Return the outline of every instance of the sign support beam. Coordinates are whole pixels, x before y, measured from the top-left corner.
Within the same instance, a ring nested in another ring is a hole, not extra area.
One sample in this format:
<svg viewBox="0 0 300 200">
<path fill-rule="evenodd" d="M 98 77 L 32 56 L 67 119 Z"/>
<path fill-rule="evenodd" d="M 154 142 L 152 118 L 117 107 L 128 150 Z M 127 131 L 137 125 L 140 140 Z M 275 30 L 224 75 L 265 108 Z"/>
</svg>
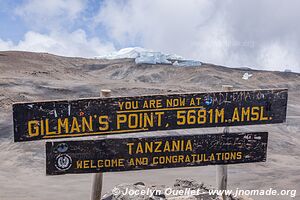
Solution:
<svg viewBox="0 0 300 200">
<path fill-rule="evenodd" d="M 217 165 L 216 168 L 216 179 L 217 189 L 222 191 L 227 189 L 227 180 L 228 176 L 227 169 L 227 165 Z M 228 85 L 222 85 L 222 91 L 227 92 L 228 92 L 232 91 L 233 87 L 234 86 Z M 224 134 L 228 134 L 229 132 L 229 127 L 224 127 L 223 132 Z M 225 200 L 226 200 L 226 196 L 224 192 L 222 195 L 222 199 Z"/>
<path fill-rule="evenodd" d="M 89 199 L 94 200 L 100 200 L 101 198 L 102 189 L 103 183 L 103 174 L 102 172 L 100 173 L 93 174 L 92 181 L 92 183 L 91 198 Z M 101 97 L 111 97 L 111 90 L 110 90 L 104 89 L 106 90 L 101 90 Z"/>
</svg>

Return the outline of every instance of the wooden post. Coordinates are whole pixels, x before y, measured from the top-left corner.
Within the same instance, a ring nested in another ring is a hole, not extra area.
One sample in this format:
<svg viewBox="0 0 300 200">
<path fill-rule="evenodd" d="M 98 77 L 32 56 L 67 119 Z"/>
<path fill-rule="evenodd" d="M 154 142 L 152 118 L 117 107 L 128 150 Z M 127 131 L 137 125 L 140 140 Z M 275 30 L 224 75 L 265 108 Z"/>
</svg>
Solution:
<svg viewBox="0 0 300 200">
<path fill-rule="evenodd" d="M 94 200 L 100 200 L 101 198 L 102 189 L 103 181 L 103 173 L 100 172 L 100 173 L 93 174 L 92 181 L 92 183 L 91 198 L 89 199 Z M 101 97 L 110 97 L 111 95 L 111 90 L 101 90 Z"/>
<path fill-rule="evenodd" d="M 104 90 L 101 90 L 101 97 L 111 97 L 111 90 L 106 89 L 102 89 Z"/>
<path fill-rule="evenodd" d="M 217 165 L 216 168 L 216 179 L 217 189 L 222 191 L 227 189 L 227 165 Z M 222 85 L 222 89 L 225 93 L 226 92 L 232 91 L 233 87 L 234 86 L 228 85 Z M 224 134 L 229 133 L 229 127 L 225 127 L 223 130 L 223 132 Z M 225 200 L 227 199 L 225 193 L 226 192 L 223 192 L 222 199 Z"/>
</svg>

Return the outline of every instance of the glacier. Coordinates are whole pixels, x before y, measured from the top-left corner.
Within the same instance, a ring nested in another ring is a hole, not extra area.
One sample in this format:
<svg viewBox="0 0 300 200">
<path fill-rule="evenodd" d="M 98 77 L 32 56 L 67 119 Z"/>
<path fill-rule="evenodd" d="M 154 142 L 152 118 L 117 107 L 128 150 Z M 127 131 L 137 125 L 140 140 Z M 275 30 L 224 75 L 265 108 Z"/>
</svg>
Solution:
<svg viewBox="0 0 300 200">
<path fill-rule="evenodd" d="M 135 63 L 138 64 L 167 64 L 177 66 L 199 66 L 202 64 L 200 61 L 190 60 L 185 59 L 181 56 L 174 54 L 165 54 L 161 52 L 157 51 L 150 50 L 139 47 L 127 47 L 129 48 L 125 48 L 118 50 L 120 51 L 110 53 L 110 54 L 98 57 L 98 58 L 103 59 L 117 59 L 128 58 L 135 59 Z"/>
</svg>

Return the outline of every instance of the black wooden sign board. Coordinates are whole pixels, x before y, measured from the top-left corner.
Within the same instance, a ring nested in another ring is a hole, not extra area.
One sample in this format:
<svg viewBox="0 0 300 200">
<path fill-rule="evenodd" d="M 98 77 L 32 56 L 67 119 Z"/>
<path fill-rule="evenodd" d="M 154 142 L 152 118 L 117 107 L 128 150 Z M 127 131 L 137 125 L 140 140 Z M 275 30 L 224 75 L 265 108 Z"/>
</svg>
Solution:
<svg viewBox="0 0 300 200">
<path fill-rule="evenodd" d="M 240 91 L 178 94 L 107 98 L 95 98 L 66 101 L 54 101 L 27 103 L 18 103 L 13 105 L 14 137 L 15 142 L 45 139 L 68 138 L 83 136 L 89 136 L 138 132 L 178 129 L 246 125 L 263 124 L 282 123 L 286 120 L 287 98 L 288 94 L 286 89 L 274 89 L 270 90 Z"/>
<path fill-rule="evenodd" d="M 76 173 L 86 173 L 109 172 L 125 171 L 151 169 L 185 167 L 225 164 L 260 162 L 266 161 L 266 157 L 268 136 L 268 132 L 255 132 L 251 133 L 239 133 L 217 134 L 194 135 L 180 136 L 167 136 L 155 137 L 133 138 L 103 139 L 99 140 L 68 141 L 54 142 L 46 142 L 46 171 L 47 175 L 71 174 Z"/>
</svg>

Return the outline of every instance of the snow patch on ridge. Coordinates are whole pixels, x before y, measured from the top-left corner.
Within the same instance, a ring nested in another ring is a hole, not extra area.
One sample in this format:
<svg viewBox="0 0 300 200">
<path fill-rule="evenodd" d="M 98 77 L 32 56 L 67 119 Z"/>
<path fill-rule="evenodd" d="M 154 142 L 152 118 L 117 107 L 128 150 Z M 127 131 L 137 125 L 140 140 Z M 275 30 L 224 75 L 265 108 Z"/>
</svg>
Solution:
<svg viewBox="0 0 300 200">
<path fill-rule="evenodd" d="M 107 59 L 115 59 L 130 58 L 135 59 L 135 63 L 140 64 L 167 64 L 179 66 L 201 66 L 201 61 L 187 60 L 182 57 L 175 54 L 165 54 L 161 52 L 149 50 L 139 47 L 128 47 L 130 48 L 125 48 L 120 50 L 116 52 L 111 53 L 107 55 L 101 56 L 98 58 Z"/>
</svg>

